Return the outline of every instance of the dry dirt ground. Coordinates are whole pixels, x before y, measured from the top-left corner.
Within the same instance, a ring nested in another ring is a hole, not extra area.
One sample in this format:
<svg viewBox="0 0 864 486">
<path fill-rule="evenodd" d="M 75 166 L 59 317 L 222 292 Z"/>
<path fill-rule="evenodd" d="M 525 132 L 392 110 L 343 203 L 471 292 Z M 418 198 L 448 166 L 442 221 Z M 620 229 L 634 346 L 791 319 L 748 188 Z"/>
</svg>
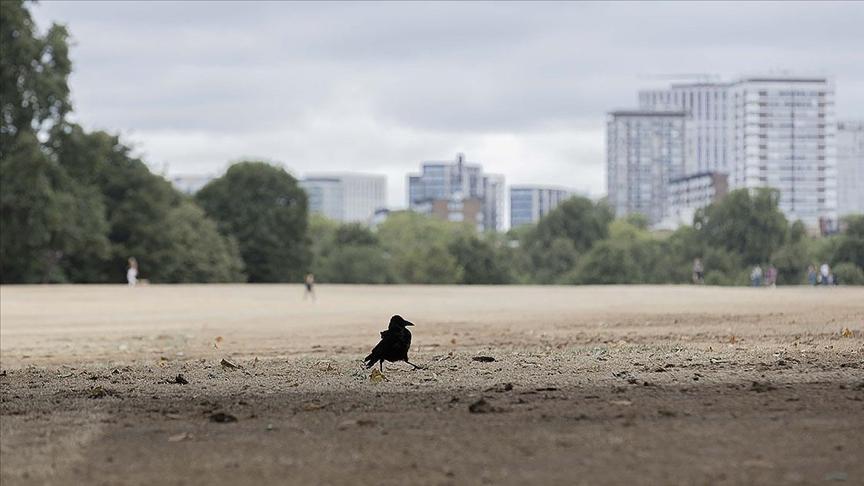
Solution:
<svg viewBox="0 0 864 486">
<path fill-rule="evenodd" d="M 0 288 L 0 482 L 5 486 L 24 484 L 151 485 L 208 484 L 519 484 L 864 484 L 864 289 L 836 288 L 554 287 L 317 286 L 318 301 L 304 300 L 300 286 L 268 285 L 200 286 L 29 286 Z M 374 382 L 360 364 L 393 312 L 415 322 L 412 361 L 427 367 L 414 372 L 405 363 L 385 366 L 386 381 Z M 220 364 L 223 358 L 241 367 L 235 370 Z"/>
</svg>

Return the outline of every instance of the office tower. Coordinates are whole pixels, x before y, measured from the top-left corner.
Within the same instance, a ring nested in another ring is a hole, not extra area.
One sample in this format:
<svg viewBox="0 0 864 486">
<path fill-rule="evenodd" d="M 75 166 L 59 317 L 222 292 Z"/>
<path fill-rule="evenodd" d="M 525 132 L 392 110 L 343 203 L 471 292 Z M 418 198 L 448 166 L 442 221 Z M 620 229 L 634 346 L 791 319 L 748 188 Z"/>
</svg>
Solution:
<svg viewBox="0 0 864 486">
<path fill-rule="evenodd" d="M 800 220 L 811 227 L 836 224 L 837 214 L 836 131 L 834 108 L 834 86 L 825 78 L 808 78 L 781 76 L 744 78 L 730 86 L 728 95 L 729 155 L 734 160 L 729 181 L 730 189 L 770 187 L 780 190 L 780 208 L 789 220 Z"/>
<path fill-rule="evenodd" d="M 838 123 L 837 140 L 837 170 L 838 192 L 838 213 L 840 217 L 851 214 L 864 214 L 864 121 L 842 121 Z"/>
<path fill-rule="evenodd" d="M 717 172 L 703 172 L 699 173 L 689 174 L 670 179 L 668 188 L 669 196 L 668 214 L 662 226 L 669 229 L 674 229 L 681 225 L 688 225 L 693 223 L 693 218 L 697 210 L 719 201 L 728 193 L 728 174 Z"/>
<path fill-rule="evenodd" d="M 499 175 L 484 175 L 480 164 L 466 162 L 464 155 L 459 153 L 454 161 L 432 161 L 422 163 L 420 174 L 408 174 L 408 197 L 409 209 L 450 221 L 471 223 L 480 230 L 495 231 L 501 229 L 503 217 L 503 195 L 504 177 Z"/>
<path fill-rule="evenodd" d="M 610 112 L 607 121 L 607 183 L 608 201 L 618 218 L 633 213 L 645 214 L 651 224 L 657 224 L 666 216 L 669 197 L 668 184 L 670 179 L 683 175 L 684 171 L 686 146 L 685 133 L 688 115 L 682 111 L 633 110 Z"/>
<path fill-rule="evenodd" d="M 680 109 L 688 114 L 686 173 L 720 172 L 729 174 L 729 189 L 771 187 L 780 190 L 780 208 L 790 220 L 801 220 L 811 227 L 836 225 L 837 211 L 836 124 L 834 110 L 834 88 L 829 79 L 822 77 L 782 76 L 746 77 L 733 82 L 674 84 L 668 89 L 644 90 L 639 93 L 640 108 L 652 110 Z"/>
<path fill-rule="evenodd" d="M 685 166 L 686 173 L 722 172 L 730 173 L 730 163 L 727 144 L 728 134 L 727 96 L 730 83 L 691 83 L 687 84 L 674 84 L 668 89 L 639 91 L 639 109 L 648 110 L 678 110 L 687 112 L 689 116 L 688 124 L 687 143 L 689 151 Z"/>
<path fill-rule="evenodd" d="M 562 202 L 572 196 L 572 192 L 563 188 L 552 186 L 530 185 L 516 185 L 510 187 L 510 227 L 514 228 L 525 225 L 537 223 L 540 219 L 554 209 Z"/>
<path fill-rule="evenodd" d="M 358 222 L 370 225 L 376 211 L 386 206 L 386 177 L 382 175 L 375 175 L 351 173 L 339 173 L 335 174 L 310 174 L 300 181 L 300 185 L 307 193 L 309 201 L 309 213 L 321 214 L 330 219 L 342 222 Z"/>
</svg>

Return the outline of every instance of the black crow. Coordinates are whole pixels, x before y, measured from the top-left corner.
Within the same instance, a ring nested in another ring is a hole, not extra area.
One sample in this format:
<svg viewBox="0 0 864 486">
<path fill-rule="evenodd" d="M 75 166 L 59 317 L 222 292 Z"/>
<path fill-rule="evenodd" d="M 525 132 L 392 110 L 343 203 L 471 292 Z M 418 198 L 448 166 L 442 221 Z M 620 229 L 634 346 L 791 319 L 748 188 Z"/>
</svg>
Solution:
<svg viewBox="0 0 864 486">
<path fill-rule="evenodd" d="M 408 361 L 408 353 L 411 343 L 411 332 L 405 327 L 415 325 L 398 315 L 394 315 L 391 319 L 387 330 L 381 332 L 381 341 L 377 344 L 369 355 L 364 359 L 367 369 L 379 363 L 382 373 L 384 360 L 391 362 L 404 361 L 414 367 L 415 370 L 421 368 Z"/>
</svg>

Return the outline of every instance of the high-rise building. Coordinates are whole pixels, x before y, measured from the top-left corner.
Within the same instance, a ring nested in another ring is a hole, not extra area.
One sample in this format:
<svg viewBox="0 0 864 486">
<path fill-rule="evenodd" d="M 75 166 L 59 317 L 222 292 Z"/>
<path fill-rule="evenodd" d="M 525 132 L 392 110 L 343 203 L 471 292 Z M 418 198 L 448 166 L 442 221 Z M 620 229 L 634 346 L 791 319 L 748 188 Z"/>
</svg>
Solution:
<svg viewBox="0 0 864 486">
<path fill-rule="evenodd" d="M 382 175 L 375 175 L 351 173 L 337 173 L 335 174 L 310 174 L 300 181 L 300 185 L 307 193 L 309 201 L 309 211 L 340 222 L 358 222 L 370 225 L 376 211 L 386 206 L 386 177 Z"/>
<path fill-rule="evenodd" d="M 537 223 L 540 219 L 554 209 L 562 202 L 571 197 L 573 193 L 566 189 L 553 186 L 527 185 L 516 185 L 510 187 L 510 227 L 514 228 L 525 225 Z"/>
<path fill-rule="evenodd" d="M 669 198 L 668 213 L 661 226 L 668 229 L 674 229 L 681 225 L 693 223 L 693 219 L 697 210 L 719 201 L 728 193 L 728 174 L 717 172 L 703 172 L 688 174 L 679 177 L 670 179 L 668 187 Z"/>
<path fill-rule="evenodd" d="M 450 198 L 444 198 L 430 199 L 417 203 L 411 210 L 419 213 L 428 215 L 442 220 L 460 223 L 469 223 L 478 231 L 483 231 L 487 229 L 484 223 L 484 200 L 477 198 L 466 198 L 455 195 Z"/>
<path fill-rule="evenodd" d="M 836 224 L 837 212 L 836 131 L 833 82 L 823 77 L 782 76 L 747 77 L 733 82 L 674 84 L 668 89 L 640 91 L 639 102 L 643 109 L 658 110 L 681 109 L 690 116 L 687 133 L 687 159 L 685 169 L 687 173 L 718 172 L 729 173 L 729 189 L 771 187 L 780 190 L 780 208 L 791 221 L 799 219 L 812 227 Z"/>
<path fill-rule="evenodd" d="M 432 161 L 422 163 L 420 174 L 408 174 L 408 197 L 409 209 L 453 221 L 462 221 L 475 224 L 478 229 L 490 231 L 500 230 L 503 224 L 504 190 L 504 177 L 500 175 L 484 175 L 480 164 L 466 162 L 464 155 L 459 153 L 454 161 Z"/>
<path fill-rule="evenodd" d="M 744 188 L 771 187 L 780 190 L 780 208 L 790 220 L 801 220 L 810 227 L 824 226 L 825 222 L 837 223 L 836 128 L 833 85 L 825 78 L 783 77 L 745 78 L 733 84 L 728 92 L 730 133 L 729 143 L 731 156 L 735 162 L 730 175 L 731 189 Z"/>
<path fill-rule="evenodd" d="M 842 121 L 837 123 L 837 170 L 838 192 L 838 215 L 842 217 L 851 214 L 864 214 L 864 121 Z"/>
<path fill-rule="evenodd" d="M 610 112 L 607 122 L 607 188 L 609 204 L 619 217 L 634 213 L 644 214 L 651 224 L 657 224 L 666 216 L 669 198 L 668 189 L 669 180 L 684 174 L 686 146 L 685 133 L 688 115 L 683 111 L 632 110 Z"/>
<path fill-rule="evenodd" d="M 505 224 L 505 179 L 503 175 L 499 174 L 487 174 L 483 176 L 484 188 L 484 222 L 487 229 L 497 231 L 503 231 Z"/>
<path fill-rule="evenodd" d="M 687 112 L 690 116 L 688 123 L 688 155 L 685 169 L 687 173 L 719 172 L 730 173 L 730 164 L 727 144 L 728 130 L 727 100 L 729 83 L 694 83 L 690 84 L 673 84 L 669 89 L 653 90 L 644 90 L 639 92 L 639 107 L 644 110 L 679 110 Z"/>
</svg>

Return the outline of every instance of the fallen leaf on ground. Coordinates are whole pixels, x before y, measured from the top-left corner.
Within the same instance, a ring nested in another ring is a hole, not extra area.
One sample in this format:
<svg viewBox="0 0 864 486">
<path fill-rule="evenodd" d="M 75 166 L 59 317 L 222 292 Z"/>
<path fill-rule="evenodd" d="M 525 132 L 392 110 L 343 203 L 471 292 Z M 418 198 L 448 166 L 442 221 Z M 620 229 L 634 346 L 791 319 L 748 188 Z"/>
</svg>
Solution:
<svg viewBox="0 0 864 486">
<path fill-rule="evenodd" d="M 168 383 L 175 384 L 180 384 L 182 385 L 189 384 L 188 380 L 181 374 L 179 374 L 172 380 L 167 380 Z"/>
<path fill-rule="evenodd" d="M 184 433 L 180 433 L 170 436 L 168 439 L 169 442 L 178 442 L 192 438 L 192 435 L 186 432 L 182 432 Z"/>
<path fill-rule="evenodd" d="M 854 336 L 854 332 L 847 327 L 844 327 L 841 333 L 842 336 L 845 337 L 852 337 Z"/>
<path fill-rule="evenodd" d="M 332 361 L 328 360 L 322 360 L 317 362 L 315 366 L 318 370 L 323 371 L 331 371 L 335 369 L 333 366 Z"/>
<path fill-rule="evenodd" d="M 220 361 L 220 363 L 223 368 L 235 370 L 243 367 L 224 358 Z"/>
<path fill-rule="evenodd" d="M 489 356 L 476 356 L 471 358 L 473 361 L 482 362 L 493 362 L 497 360 L 493 357 Z"/>
<path fill-rule="evenodd" d="M 373 384 L 377 384 L 387 380 L 386 376 L 378 370 L 377 369 L 373 369 L 370 375 L 370 380 Z"/>
</svg>

